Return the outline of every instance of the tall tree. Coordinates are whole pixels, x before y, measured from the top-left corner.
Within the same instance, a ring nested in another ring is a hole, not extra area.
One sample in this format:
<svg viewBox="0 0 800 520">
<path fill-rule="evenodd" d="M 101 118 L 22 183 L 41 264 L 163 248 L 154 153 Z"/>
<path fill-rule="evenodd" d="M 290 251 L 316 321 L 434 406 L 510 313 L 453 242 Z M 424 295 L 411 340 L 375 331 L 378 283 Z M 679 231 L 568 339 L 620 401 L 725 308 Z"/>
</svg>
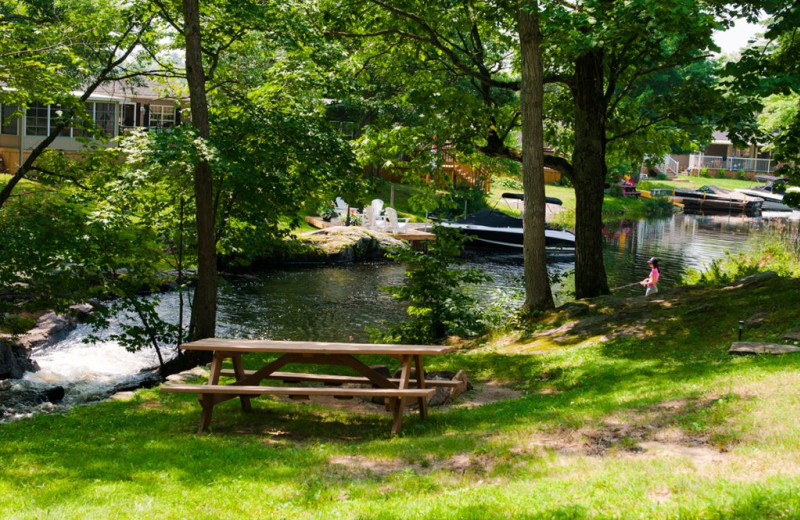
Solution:
<svg viewBox="0 0 800 520">
<path fill-rule="evenodd" d="M 545 243 L 545 204 L 543 114 L 543 61 L 541 51 L 541 33 L 539 27 L 538 1 L 522 2 L 519 8 L 520 61 L 522 76 L 521 100 L 523 183 L 525 196 L 523 216 L 524 232 L 524 256 L 525 300 L 523 308 L 527 311 L 548 309 L 554 307 L 554 303 L 546 270 Z"/>
<path fill-rule="evenodd" d="M 189 335 L 192 340 L 216 336 L 217 275 L 214 203 L 214 186 L 211 168 L 207 157 L 201 155 L 195 167 L 194 180 L 197 238 L 197 284 L 195 289 Z M 192 119 L 192 125 L 196 127 L 200 138 L 207 141 L 210 137 L 209 114 L 206 93 L 206 76 L 204 72 L 199 0 L 183 0 L 186 76 L 189 89 Z"/>
</svg>

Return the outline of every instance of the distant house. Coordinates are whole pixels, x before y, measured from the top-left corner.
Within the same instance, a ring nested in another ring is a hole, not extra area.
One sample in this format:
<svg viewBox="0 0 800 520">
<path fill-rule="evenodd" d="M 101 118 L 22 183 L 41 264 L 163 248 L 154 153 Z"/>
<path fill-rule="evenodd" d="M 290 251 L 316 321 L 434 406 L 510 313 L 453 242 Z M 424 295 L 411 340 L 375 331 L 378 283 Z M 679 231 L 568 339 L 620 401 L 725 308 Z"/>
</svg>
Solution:
<svg viewBox="0 0 800 520">
<path fill-rule="evenodd" d="M 736 147 L 725 132 L 715 131 L 713 135 L 712 141 L 704 150 L 689 154 L 673 154 L 665 158 L 664 163 L 655 169 L 669 174 L 686 171 L 689 175 L 697 175 L 704 171 L 715 174 L 721 170 L 726 177 L 736 177 L 743 176 L 750 179 L 759 174 L 768 174 L 775 170 L 777 166 L 773 160 L 770 152 L 763 151 L 763 144 L 752 144 L 744 149 Z"/>
<path fill-rule="evenodd" d="M 157 132 L 181 122 L 181 100 L 159 92 L 156 84 L 137 86 L 129 82 L 117 81 L 98 87 L 87 102 L 87 109 L 96 125 L 112 138 L 121 135 L 134 128 L 147 128 Z M 34 148 L 48 135 L 55 119 L 58 115 L 59 107 L 55 105 L 32 104 L 25 112 L 24 117 L 20 117 L 18 106 L 0 105 L 0 171 L 15 171 Z M 85 134 L 80 128 L 67 127 L 49 148 L 70 152 L 77 152 L 85 145 L 78 138 Z"/>
</svg>

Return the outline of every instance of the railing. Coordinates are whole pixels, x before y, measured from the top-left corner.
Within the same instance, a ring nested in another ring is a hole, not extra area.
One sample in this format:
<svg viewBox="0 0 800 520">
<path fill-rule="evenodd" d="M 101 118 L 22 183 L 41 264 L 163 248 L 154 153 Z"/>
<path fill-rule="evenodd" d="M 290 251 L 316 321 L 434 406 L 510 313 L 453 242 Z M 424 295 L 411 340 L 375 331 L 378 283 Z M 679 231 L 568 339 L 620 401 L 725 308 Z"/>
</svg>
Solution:
<svg viewBox="0 0 800 520">
<path fill-rule="evenodd" d="M 652 168 L 657 171 L 669 175 L 677 175 L 680 173 L 679 168 L 679 162 L 673 158 L 669 154 L 665 154 L 660 160 L 660 162 L 654 163 L 652 164 Z M 645 163 L 653 159 L 650 157 L 646 157 Z M 645 166 L 643 163 L 643 167 Z"/>
<path fill-rule="evenodd" d="M 690 156 L 689 171 L 698 171 L 704 168 L 711 170 L 740 171 L 762 173 L 769 173 L 773 171 L 771 163 L 772 159 L 767 159 L 736 157 L 730 157 L 724 158 L 720 156 L 709 156 L 701 154 L 695 154 Z"/>
</svg>

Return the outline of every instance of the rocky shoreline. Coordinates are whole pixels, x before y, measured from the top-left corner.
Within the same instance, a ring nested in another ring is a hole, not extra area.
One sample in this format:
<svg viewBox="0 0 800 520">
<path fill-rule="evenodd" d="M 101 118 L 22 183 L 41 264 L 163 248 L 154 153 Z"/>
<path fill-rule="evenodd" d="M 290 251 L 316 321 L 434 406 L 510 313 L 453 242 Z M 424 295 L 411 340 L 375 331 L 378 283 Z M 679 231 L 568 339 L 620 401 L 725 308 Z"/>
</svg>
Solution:
<svg viewBox="0 0 800 520">
<path fill-rule="evenodd" d="M 22 335 L 0 334 L 0 379 L 20 379 L 25 372 L 35 372 L 40 368 L 30 357 L 32 350 L 55 342 L 77 326 L 91 312 L 91 305 L 87 304 L 72 305 L 68 312 L 63 314 L 58 314 L 50 310 L 39 317 L 34 328 Z"/>
</svg>

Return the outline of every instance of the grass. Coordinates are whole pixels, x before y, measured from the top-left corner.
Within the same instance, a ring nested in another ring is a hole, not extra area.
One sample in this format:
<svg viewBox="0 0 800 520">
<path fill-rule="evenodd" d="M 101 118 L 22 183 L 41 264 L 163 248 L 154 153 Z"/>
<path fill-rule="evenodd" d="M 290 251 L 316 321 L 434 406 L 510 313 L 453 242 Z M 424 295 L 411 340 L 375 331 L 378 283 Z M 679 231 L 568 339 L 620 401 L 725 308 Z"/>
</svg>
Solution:
<svg viewBox="0 0 800 520">
<path fill-rule="evenodd" d="M 680 288 L 662 292 L 659 299 L 608 297 L 572 303 L 525 331 L 516 331 L 461 345 L 458 353 L 431 360 L 430 369 L 465 369 L 474 380 L 505 382 L 523 391 L 522 397 L 473 408 L 434 409 L 426 422 L 409 414 L 401 436 L 390 438 L 390 416 L 368 415 L 310 405 L 257 399 L 252 414 L 243 414 L 235 401 L 216 407 L 210 435 L 194 434 L 200 411 L 195 397 L 141 389 L 128 401 L 108 401 L 0 426 L 0 517 L 5 519 L 140 518 L 387 518 L 487 519 L 494 518 L 771 518 L 800 517 L 800 422 L 796 418 L 800 381 L 796 357 L 730 357 L 725 350 L 735 338 L 738 320 L 763 312 L 760 326 L 745 330 L 746 340 L 778 341 L 786 330 L 800 327 L 796 307 L 799 279 L 776 278 L 737 288 Z M 264 361 L 248 360 L 252 368 Z"/>
<path fill-rule="evenodd" d="M 686 189 L 687 188 L 694 189 L 699 188 L 705 185 L 714 185 L 724 189 L 735 190 L 735 189 L 752 188 L 760 183 L 750 180 L 744 180 L 725 178 L 694 176 L 681 176 L 676 180 L 669 181 L 667 180 L 650 180 L 644 181 L 638 186 L 640 189 L 663 188 L 671 189 L 680 188 Z"/>
</svg>

